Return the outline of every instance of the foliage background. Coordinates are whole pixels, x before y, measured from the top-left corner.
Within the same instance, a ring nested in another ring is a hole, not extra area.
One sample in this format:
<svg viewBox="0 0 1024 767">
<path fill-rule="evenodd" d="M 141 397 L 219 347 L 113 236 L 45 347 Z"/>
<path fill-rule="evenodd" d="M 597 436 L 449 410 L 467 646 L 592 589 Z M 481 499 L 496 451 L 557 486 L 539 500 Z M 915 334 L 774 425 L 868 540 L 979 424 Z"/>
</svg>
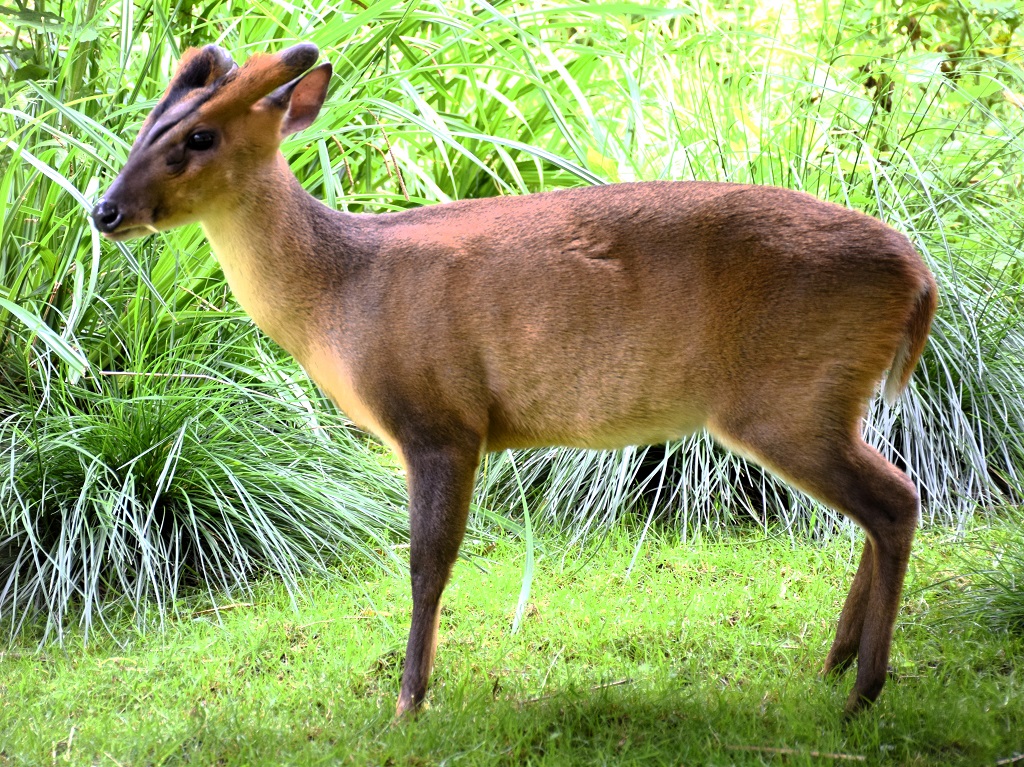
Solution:
<svg viewBox="0 0 1024 767">
<path fill-rule="evenodd" d="M 973 515 L 1020 499 L 1024 452 L 1021 309 L 1024 100 L 1021 11 L 1014 2 L 736 3 L 718 0 L 637 4 L 434 2 L 194 3 L 183 1 L 36 3 L 0 7 L 2 97 L 0 140 L 0 610 L 12 636 L 27 628 L 57 637 L 74 621 L 88 627 L 128 606 L 143 624 L 166 613 L 183 587 L 231 597 L 269 569 L 294 589 L 308 572 L 348 573 L 375 562 L 387 566 L 406 534 L 402 477 L 384 449 L 357 432 L 312 388 L 296 364 L 255 332 L 232 298 L 198 228 L 191 227 L 124 246 L 100 242 L 85 214 L 124 161 L 136 128 L 161 92 L 183 48 L 219 42 L 241 60 L 248 54 L 310 39 L 338 72 L 321 119 L 284 147 L 294 171 L 312 193 L 350 212 L 379 212 L 441 201 L 632 179 L 701 179 L 776 184 L 805 190 L 878 216 L 910 236 L 933 266 L 942 287 L 942 305 L 931 344 L 914 383 L 896 408 L 873 407 L 866 434 L 920 483 L 926 522 L 963 527 Z M 626 515 L 643 527 L 671 524 L 684 533 L 738 522 L 824 536 L 846 527 L 832 514 L 698 436 L 676 444 L 604 453 L 549 450 L 491 456 L 483 468 L 471 536 L 547 523 L 580 540 Z"/>
</svg>

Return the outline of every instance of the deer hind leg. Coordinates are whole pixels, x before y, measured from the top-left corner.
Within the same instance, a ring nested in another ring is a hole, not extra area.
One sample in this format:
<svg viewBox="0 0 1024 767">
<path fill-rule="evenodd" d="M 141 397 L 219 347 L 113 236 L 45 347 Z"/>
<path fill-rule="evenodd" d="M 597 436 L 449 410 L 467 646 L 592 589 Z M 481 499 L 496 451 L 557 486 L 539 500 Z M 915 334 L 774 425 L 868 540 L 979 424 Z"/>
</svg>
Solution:
<svg viewBox="0 0 1024 767">
<path fill-rule="evenodd" d="M 709 428 L 725 444 L 758 461 L 763 466 L 854 520 L 866 532 L 865 548 L 837 627 L 836 637 L 826 661 L 826 670 L 839 670 L 851 663 L 855 654 L 858 661 L 857 679 L 845 707 L 850 715 L 876 700 L 886 680 L 890 647 L 912 543 L 919 516 L 919 497 L 908 477 L 860 439 L 856 416 L 839 425 L 807 420 L 803 425 L 789 413 L 777 418 L 760 419 L 755 425 L 749 418 L 739 425 L 712 423 Z"/>
<path fill-rule="evenodd" d="M 835 639 L 826 659 L 822 673 L 829 676 L 839 676 L 847 670 L 857 656 L 870 597 L 870 592 L 875 564 L 875 556 L 870 538 L 865 539 L 859 564 L 839 619 Z"/>
<path fill-rule="evenodd" d="M 401 716 L 415 711 L 424 700 L 435 657 L 442 592 L 447 582 L 464 534 L 480 451 L 481 442 L 419 446 L 403 445 L 403 453 L 407 467 L 410 498 L 410 571 L 413 600 L 412 618 L 396 715 Z"/>
</svg>

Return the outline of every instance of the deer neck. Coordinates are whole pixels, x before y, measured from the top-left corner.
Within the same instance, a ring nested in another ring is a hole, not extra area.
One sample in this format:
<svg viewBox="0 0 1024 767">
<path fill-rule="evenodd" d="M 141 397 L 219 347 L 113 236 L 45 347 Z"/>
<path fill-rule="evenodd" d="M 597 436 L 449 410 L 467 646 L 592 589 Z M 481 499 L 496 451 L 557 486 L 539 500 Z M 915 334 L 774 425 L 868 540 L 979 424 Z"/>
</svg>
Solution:
<svg viewBox="0 0 1024 767">
<path fill-rule="evenodd" d="M 336 294 L 341 267 L 337 255 L 344 252 L 345 214 L 328 209 L 305 191 L 292 173 L 283 155 L 278 153 L 272 165 L 261 172 L 261 184 L 253 186 L 254 191 L 238 198 L 223 210 L 207 212 L 201 221 L 213 251 L 236 298 L 258 327 L 300 361 L 306 356 L 314 313 L 324 305 L 322 298 L 327 292 Z"/>
</svg>

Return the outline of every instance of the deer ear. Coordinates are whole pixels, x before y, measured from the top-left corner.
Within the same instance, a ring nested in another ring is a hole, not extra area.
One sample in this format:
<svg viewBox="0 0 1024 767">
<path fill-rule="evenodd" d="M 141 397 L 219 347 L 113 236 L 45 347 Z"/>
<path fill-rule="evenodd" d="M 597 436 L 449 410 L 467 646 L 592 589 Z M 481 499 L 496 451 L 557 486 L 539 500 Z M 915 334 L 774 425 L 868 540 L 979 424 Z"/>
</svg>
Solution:
<svg viewBox="0 0 1024 767">
<path fill-rule="evenodd" d="M 275 54 L 254 54 L 239 68 L 232 70 L 221 80 L 217 82 L 217 88 L 203 105 L 203 110 L 208 116 L 223 111 L 229 113 L 242 111 L 256 105 L 271 106 L 266 99 L 279 92 L 310 68 L 316 61 L 319 55 L 318 47 L 309 43 L 302 43 Z"/>
<path fill-rule="evenodd" d="M 283 137 L 304 129 L 313 123 L 325 100 L 332 72 L 331 63 L 324 63 L 298 78 L 282 86 L 267 96 L 264 100 L 277 108 L 286 110 L 281 127 L 281 136 Z"/>
</svg>

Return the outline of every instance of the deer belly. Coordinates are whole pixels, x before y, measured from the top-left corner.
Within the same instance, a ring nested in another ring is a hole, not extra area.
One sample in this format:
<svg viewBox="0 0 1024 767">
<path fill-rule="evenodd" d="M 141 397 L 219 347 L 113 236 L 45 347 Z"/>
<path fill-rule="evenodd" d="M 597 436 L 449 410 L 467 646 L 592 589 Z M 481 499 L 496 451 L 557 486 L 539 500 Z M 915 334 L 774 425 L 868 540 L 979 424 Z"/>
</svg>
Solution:
<svg viewBox="0 0 1024 767">
<path fill-rule="evenodd" d="M 654 444 L 681 438 L 700 429 L 706 420 L 706 412 L 681 398 L 659 402 L 641 402 L 603 401 L 599 398 L 582 401 L 571 398 L 553 396 L 541 402 L 533 397 L 507 398 L 492 407 L 490 429 L 488 435 L 488 449 L 559 446 L 599 449 L 616 449 L 631 445 Z"/>
<path fill-rule="evenodd" d="M 380 423 L 371 409 L 359 395 L 355 388 L 350 374 L 345 364 L 338 355 L 322 348 L 315 348 L 305 355 L 303 366 L 311 378 L 331 399 L 342 412 L 358 427 L 373 434 L 395 451 L 401 461 L 405 461 L 397 442 Z"/>
</svg>

